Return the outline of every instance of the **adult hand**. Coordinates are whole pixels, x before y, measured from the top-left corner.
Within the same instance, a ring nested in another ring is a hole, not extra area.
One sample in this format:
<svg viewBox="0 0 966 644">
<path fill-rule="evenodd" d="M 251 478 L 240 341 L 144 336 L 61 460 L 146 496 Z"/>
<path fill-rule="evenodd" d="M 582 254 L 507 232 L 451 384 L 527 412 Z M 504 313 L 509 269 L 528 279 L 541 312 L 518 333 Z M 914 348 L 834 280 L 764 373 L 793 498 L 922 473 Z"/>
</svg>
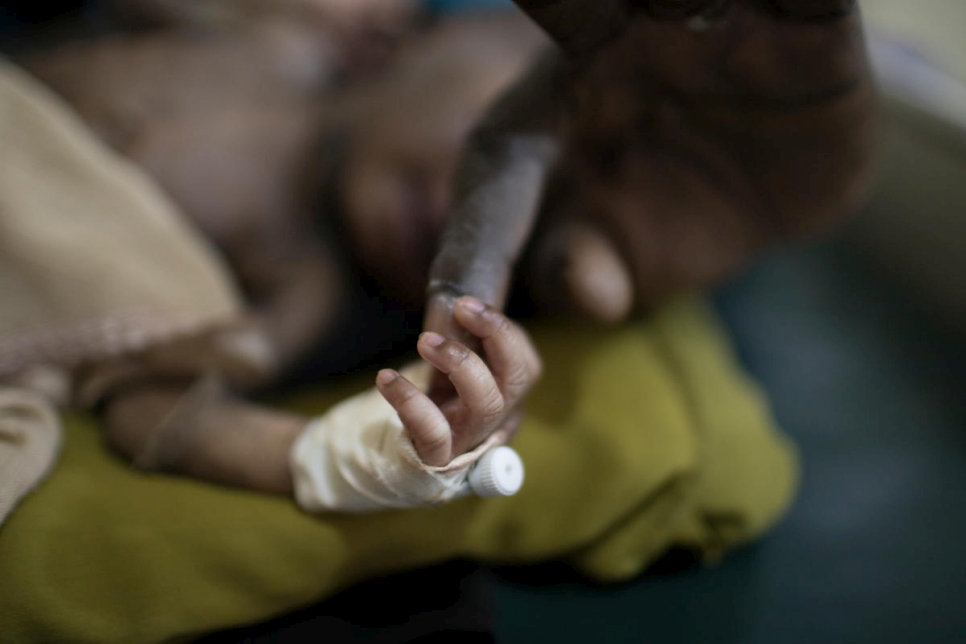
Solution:
<svg viewBox="0 0 966 644">
<path fill-rule="evenodd" d="M 463 185 L 431 277 L 456 291 L 483 297 L 506 292 L 512 268 L 524 246 L 536 214 L 530 195 L 516 187 L 498 192 L 510 174 L 492 170 L 497 157 L 478 159 L 487 150 L 521 149 L 513 143 L 534 139 L 534 123 L 557 136 L 563 153 L 555 175 L 559 180 L 544 194 L 542 219 L 530 244 L 531 292 L 536 299 L 551 299 L 607 322 L 622 319 L 637 305 L 646 305 L 672 292 L 707 285 L 734 272 L 768 244 L 821 231 L 837 223 L 856 206 L 866 181 L 873 147 L 875 101 L 856 3 L 844 0 L 516 0 L 562 47 L 561 61 L 518 85 L 494 108 L 475 144 L 470 146 L 460 181 Z M 520 116 L 535 111 L 532 87 L 542 84 L 557 91 L 552 117 Z M 430 316 L 427 329 L 443 330 L 448 324 L 446 314 Z M 432 312 L 445 308 L 436 294 L 429 301 Z M 564 185 L 565 199 L 553 192 Z"/>
<path fill-rule="evenodd" d="M 544 235 L 543 249 L 536 251 L 544 272 L 556 265 L 573 305 L 600 320 L 620 319 L 636 303 L 646 305 L 672 292 L 708 285 L 734 272 L 768 244 L 819 232 L 835 225 L 856 207 L 867 179 L 873 146 L 875 101 L 856 2 L 840 0 L 649 0 L 627 9 L 630 21 L 626 30 L 587 52 L 578 52 L 583 66 L 573 82 L 565 123 L 565 140 L 576 199 L 551 218 L 558 232 Z"/>
</svg>

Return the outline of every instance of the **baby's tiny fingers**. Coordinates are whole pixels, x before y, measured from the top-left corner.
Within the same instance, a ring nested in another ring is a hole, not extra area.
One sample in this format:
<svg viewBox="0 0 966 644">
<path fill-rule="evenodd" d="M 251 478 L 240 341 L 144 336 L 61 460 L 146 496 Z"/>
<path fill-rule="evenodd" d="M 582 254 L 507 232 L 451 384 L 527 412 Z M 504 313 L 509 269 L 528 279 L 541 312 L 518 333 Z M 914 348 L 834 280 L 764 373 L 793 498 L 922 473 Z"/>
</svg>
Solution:
<svg viewBox="0 0 966 644">
<path fill-rule="evenodd" d="M 429 332 L 422 335 L 417 345 L 417 349 L 422 357 L 443 373 L 447 374 L 464 406 L 469 410 L 475 421 L 469 431 L 487 426 L 490 420 L 501 415 L 504 410 L 504 400 L 496 381 L 483 359 L 461 343 L 443 338 L 437 334 Z"/>
<path fill-rule="evenodd" d="M 448 421 L 441 411 L 418 387 L 394 370 L 384 369 L 377 374 L 376 382 L 377 388 L 390 405 L 396 410 L 421 460 L 428 465 L 435 466 L 445 465 L 451 460 L 452 434 Z"/>
<path fill-rule="evenodd" d="M 498 385 L 509 407 L 515 406 L 518 402 L 539 379 L 542 373 L 542 362 L 527 334 L 523 329 L 497 310 L 485 307 L 480 301 L 470 297 L 464 297 L 458 301 L 454 311 L 457 319 L 464 327 L 482 340 L 486 356 Z"/>
</svg>

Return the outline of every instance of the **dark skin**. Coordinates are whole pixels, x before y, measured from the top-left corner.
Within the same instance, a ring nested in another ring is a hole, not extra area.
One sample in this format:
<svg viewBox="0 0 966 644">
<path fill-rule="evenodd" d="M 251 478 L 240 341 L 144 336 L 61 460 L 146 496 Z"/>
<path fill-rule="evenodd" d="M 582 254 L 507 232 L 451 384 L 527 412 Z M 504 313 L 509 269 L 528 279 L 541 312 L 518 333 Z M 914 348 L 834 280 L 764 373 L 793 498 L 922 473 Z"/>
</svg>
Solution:
<svg viewBox="0 0 966 644">
<path fill-rule="evenodd" d="M 605 322 L 615 322 L 678 291 L 706 286 L 734 273 L 768 245 L 830 229 L 856 207 L 867 179 L 873 149 L 875 101 L 856 2 L 848 0 L 515 0 L 558 44 L 492 107 L 471 138 L 458 177 L 455 203 L 430 273 L 425 329 L 459 337 L 449 313 L 456 295 L 469 293 L 498 308 L 503 307 L 515 269 L 524 252 L 546 289 L 558 292 L 561 305 Z M 438 381 L 436 396 L 446 396 L 445 382 Z"/>
<path fill-rule="evenodd" d="M 445 21 L 407 38 L 379 76 L 355 81 L 347 89 L 334 86 L 339 62 L 316 40 L 313 29 L 279 23 L 250 25 L 203 35 L 174 31 L 114 36 L 63 46 L 20 61 L 64 98 L 106 142 L 147 171 L 223 253 L 251 301 L 257 322 L 272 340 L 282 371 L 323 335 L 338 310 L 345 269 L 339 256 L 314 229 L 313 219 L 341 217 L 350 243 L 364 268 L 394 300 L 420 305 L 432 251 L 451 201 L 450 186 L 463 141 L 488 104 L 525 69 L 528 59 L 548 42 L 526 18 L 514 11 Z M 320 206 L 321 185 L 333 171 L 332 141 L 342 141 L 346 152 L 340 156 L 340 213 Z"/>
<path fill-rule="evenodd" d="M 527 254 L 536 296 L 609 321 L 623 319 L 635 304 L 646 305 L 670 291 L 711 282 L 738 267 L 766 243 L 824 228 L 845 214 L 863 182 L 869 153 L 871 97 L 857 18 L 850 16 L 803 20 L 773 11 L 766 2 L 736 1 L 727 12 L 695 21 L 680 14 L 659 16 L 650 8 L 629 7 L 607 20 L 606 3 L 571 4 L 582 18 L 573 38 L 534 2 L 526 7 L 566 49 L 550 51 L 492 109 L 474 133 L 459 176 L 453 218 L 433 272 L 442 287 L 432 299 L 428 326 L 456 335 L 448 323 L 454 291 L 481 295 L 501 307 L 512 269 L 533 229 L 541 199 L 543 216 Z M 819 81 L 834 81 L 852 70 L 860 81 L 841 95 L 808 97 Z M 462 453 L 478 443 L 483 435 L 469 430 L 453 436 L 452 453 Z M 721 71 L 722 50 L 738 60 L 737 71 L 722 78 L 701 70 Z M 789 74 L 776 60 L 794 63 L 796 54 L 806 60 Z M 802 75 L 812 65 L 821 73 Z M 766 100 L 782 95 L 792 100 Z"/>
<path fill-rule="evenodd" d="M 318 188 L 326 169 L 319 152 L 327 133 L 344 130 L 350 143 L 342 171 L 343 221 L 349 237 L 335 242 L 353 247 L 385 288 L 397 297 L 413 290 L 416 303 L 430 260 L 411 251 L 432 248 L 449 195 L 430 198 L 437 187 L 445 192 L 463 139 L 488 102 L 512 81 L 544 39 L 522 16 L 513 14 L 452 21 L 432 28 L 404 46 L 384 75 L 337 93 L 330 87 L 324 48 L 312 58 L 301 27 L 255 26 L 205 35 L 164 32 L 112 37 L 62 48 L 23 61 L 32 72 L 57 90 L 106 141 L 146 170 L 223 253 L 250 298 L 260 335 L 270 341 L 270 365 L 281 371 L 328 331 L 328 322 L 338 314 L 341 284 L 352 276 L 310 225 L 313 217 L 335 216 L 318 210 Z M 282 494 L 292 492 L 288 452 L 308 420 L 246 402 L 216 380 L 197 380 L 199 362 L 223 374 L 227 382 L 244 389 L 278 373 L 241 375 L 217 349 L 227 338 L 222 334 L 162 345 L 144 354 L 90 366 L 89 381 L 113 383 L 104 404 L 107 442 L 142 468 L 183 474 L 215 482 Z M 464 306 L 460 324 L 481 346 L 477 354 L 458 343 L 425 333 L 417 345 L 422 357 L 450 377 L 455 395 L 434 405 L 400 373 L 384 369 L 376 384 L 410 429 L 414 447 L 426 464 L 445 465 L 471 443 L 453 438 L 514 431 L 518 402 L 539 376 L 540 363 L 524 332 L 496 311 L 473 312 Z M 411 242 L 402 252 L 386 252 L 395 240 L 389 230 Z"/>
<path fill-rule="evenodd" d="M 178 31 L 118 35 L 70 44 L 26 58 L 20 63 L 61 95 L 104 141 L 146 170 L 224 254 L 253 304 L 253 317 L 273 341 L 278 370 L 284 370 L 326 330 L 336 308 L 343 277 L 331 251 L 313 230 L 311 223 L 318 191 L 315 167 L 321 138 L 331 126 L 332 112 L 320 97 L 330 93 L 341 68 L 338 59 L 314 29 L 291 23 L 265 22 L 202 35 Z"/>
<path fill-rule="evenodd" d="M 571 6 L 578 17 L 580 2 L 554 3 L 521 0 L 518 4 L 546 27 L 562 47 L 546 56 L 531 73 L 506 94 L 475 133 L 460 172 L 455 206 L 432 272 L 437 287 L 469 291 L 496 305 L 502 305 L 512 267 L 536 222 L 544 186 L 499 186 L 501 180 L 526 165 L 544 180 L 564 172 L 584 217 L 579 225 L 603 231 L 628 268 L 638 303 L 649 303 L 672 291 L 707 284 L 731 273 L 764 244 L 824 230 L 842 219 L 860 199 L 873 149 L 875 98 L 864 52 L 859 17 L 853 4 L 832 1 L 789 3 L 799 8 L 785 11 L 765 0 L 735 0 L 728 4 L 678 0 L 644 5 L 613 2 L 615 22 L 586 26 L 597 38 L 570 36 L 560 12 Z M 562 214 L 543 212 L 552 225 L 561 225 Z M 445 296 L 435 293 L 429 300 L 434 309 Z"/>
</svg>

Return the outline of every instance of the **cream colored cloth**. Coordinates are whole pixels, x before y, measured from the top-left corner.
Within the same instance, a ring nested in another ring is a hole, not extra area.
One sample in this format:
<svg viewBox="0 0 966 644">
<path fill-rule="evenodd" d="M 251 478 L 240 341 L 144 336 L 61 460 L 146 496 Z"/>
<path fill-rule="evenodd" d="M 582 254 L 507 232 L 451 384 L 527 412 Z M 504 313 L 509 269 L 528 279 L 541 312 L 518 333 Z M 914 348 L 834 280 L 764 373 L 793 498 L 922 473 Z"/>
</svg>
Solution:
<svg viewBox="0 0 966 644">
<path fill-rule="evenodd" d="M 312 422 L 292 447 L 290 460 L 296 499 L 301 508 L 310 512 L 338 511 L 345 512 L 364 512 L 390 508 L 411 508 L 442 504 L 470 493 L 468 475 L 473 466 L 487 451 L 506 442 L 506 435 L 497 431 L 475 450 L 458 457 L 443 467 L 426 466 L 418 456 L 396 412 L 374 388 L 346 400 Z M 431 374 L 427 364 L 420 364 L 405 371 L 404 375 L 425 392 Z"/>
<path fill-rule="evenodd" d="M 21 389 L 0 388 L 0 524 L 22 497 L 34 488 L 37 483 L 49 472 L 56 458 L 61 442 L 61 426 L 56 412 L 49 402 L 41 396 Z"/>
<path fill-rule="evenodd" d="M 0 231 L 0 375 L 9 375 L 34 362 L 72 364 L 143 348 L 162 340 L 236 317 L 241 304 L 229 276 L 197 234 L 150 181 L 135 168 L 102 146 L 61 102 L 18 69 L 0 62 Z"/>
<path fill-rule="evenodd" d="M 56 396 L 29 375 L 39 369 L 54 377 L 41 379 L 50 384 L 62 380 L 67 394 L 75 394 L 81 379 L 78 374 L 92 366 L 146 354 L 167 343 L 182 342 L 237 324 L 242 314 L 242 303 L 225 268 L 204 241 L 150 181 L 135 168 L 101 145 L 65 105 L 22 71 L 0 59 L 0 382 L 6 385 L 0 396 L 0 524 L 21 496 L 34 487 L 54 461 L 60 438 L 59 422 L 50 403 Z M 101 369 L 87 382 L 87 402 L 138 368 L 114 366 L 109 378 Z M 180 352 L 179 374 L 221 360 L 200 349 Z M 232 354 L 238 363 L 251 362 L 256 352 L 236 351 L 245 342 L 206 342 L 214 353 Z M 173 368 L 155 356 L 148 360 L 156 369 Z"/>
</svg>

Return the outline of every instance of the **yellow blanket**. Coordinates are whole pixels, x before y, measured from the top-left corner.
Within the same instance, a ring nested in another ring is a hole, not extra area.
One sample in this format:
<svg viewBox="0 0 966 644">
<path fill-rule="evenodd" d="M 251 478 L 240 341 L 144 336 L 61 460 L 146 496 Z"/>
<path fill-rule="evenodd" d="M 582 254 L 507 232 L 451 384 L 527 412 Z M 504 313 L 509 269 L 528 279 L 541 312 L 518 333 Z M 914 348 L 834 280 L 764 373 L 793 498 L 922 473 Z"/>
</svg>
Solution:
<svg viewBox="0 0 966 644">
<path fill-rule="evenodd" d="M 715 320 L 704 305 L 690 299 L 670 306 L 651 320 L 611 332 L 555 327 L 533 329 L 546 363 L 546 377 L 531 399 L 528 418 L 514 444 L 527 465 L 527 481 L 519 496 L 499 499 L 467 499 L 444 507 L 361 516 L 307 516 L 286 500 L 134 471 L 107 453 L 92 422 L 83 418 L 68 419 L 62 464 L 37 492 L 28 497 L 0 531 L 0 623 L 4 642 L 92 641 L 129 643 L 161 641 L 258 621 L 301 607 L 360 580 L 460 556 L 514 564 L 563 558 L 599 581 L 632 577 L 672 545 L 693 548 L 710 560 L 761 534 L 785 511 L 798 478 L 793 450 L 774 426 L 761 394 L 741 373 Z M 324 391 L 293 402 L 292 407 L 316 413 L 367 382 L 339 391 Z"/>
</svg>

